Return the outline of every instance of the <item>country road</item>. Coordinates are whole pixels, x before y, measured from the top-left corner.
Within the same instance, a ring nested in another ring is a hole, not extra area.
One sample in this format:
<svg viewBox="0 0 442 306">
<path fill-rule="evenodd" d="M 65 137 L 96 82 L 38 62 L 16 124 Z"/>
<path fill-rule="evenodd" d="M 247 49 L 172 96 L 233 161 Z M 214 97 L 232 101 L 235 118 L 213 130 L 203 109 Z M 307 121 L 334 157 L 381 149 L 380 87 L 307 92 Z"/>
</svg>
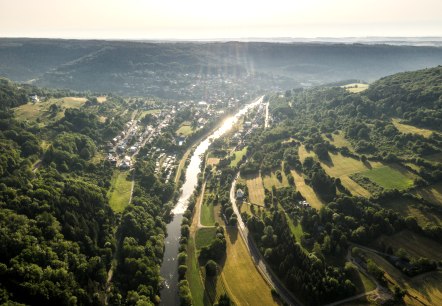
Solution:
<svg viewBox="0 0 442 306">
<path fill-rule="evenodd" d="M 235 191 L 236 183 L 239 173 L 233 182 L 230 191 L 230 199 L 234 212 L 237 216 L 238 221 L 237 226 L 239 230 L 240 235 L 244 242 L 250 254 L 252 259 L 256 266 L 258 270 L 271 287 L 274 288 L 284 302 L 290 305 L 296 306 L 303 305 L 284 285 L 274 273 L 271 269 L 266 263 L 253 240 L 246 226 L 243 221 L 236 203 Z"/>
</svg>

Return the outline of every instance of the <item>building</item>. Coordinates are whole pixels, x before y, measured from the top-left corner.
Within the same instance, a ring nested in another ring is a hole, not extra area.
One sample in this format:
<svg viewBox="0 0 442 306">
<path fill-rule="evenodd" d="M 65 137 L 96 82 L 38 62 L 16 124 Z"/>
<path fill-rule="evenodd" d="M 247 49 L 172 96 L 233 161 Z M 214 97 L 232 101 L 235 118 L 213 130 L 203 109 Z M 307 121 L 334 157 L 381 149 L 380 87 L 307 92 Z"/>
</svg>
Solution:
<svg viewBox="0 0 442 306">
<path fill-rule="evenodd" d="M 243 193 L 242 189 L 238 189 L 236 192 L 236 199 L 241 200 L 242 200 L 244 196 L 244 191 Z"/>
</svg>

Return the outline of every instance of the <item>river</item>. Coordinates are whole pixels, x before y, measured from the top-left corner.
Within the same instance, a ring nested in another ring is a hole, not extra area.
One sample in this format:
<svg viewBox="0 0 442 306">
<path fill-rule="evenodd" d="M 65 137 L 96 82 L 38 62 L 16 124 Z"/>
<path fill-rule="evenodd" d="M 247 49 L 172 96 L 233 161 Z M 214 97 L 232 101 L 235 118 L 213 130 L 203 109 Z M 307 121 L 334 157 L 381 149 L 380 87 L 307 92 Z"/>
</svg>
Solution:
<svg viewBox="0 0 442 306">
<path fill-rule="evenodd" d="M 197 185 L 198 179 L 198 175 L 201 171 L 200 167 L 202 162 L 202 156 L 208 149 L 211 143 L 231 129 L 236 122 L 251 109 L 262 103 L 263 96 L 253 102 L 248 104 L 241 109 L 233 116 L 226 119 L 221 126 L 216 131 L 201 142 L 196 148 L 187 167 L 185 177 L 185 181 L 182 187 L 180 197 L 176 205 L 172 211 L 174 215 L 173 219 L 167 226 L 167 236 L 165 240 L 165 250 L 162 264 L 160 269 L 160 273 L 164 280 L 164 286 L 160 292 L 161 298 L 161 304 L 166 306 L 179 305 L 178 286 L 178 264 L 177 259 L 183 214 L 187 208 L 189 198 L 193 193 Z"/>
</svg>

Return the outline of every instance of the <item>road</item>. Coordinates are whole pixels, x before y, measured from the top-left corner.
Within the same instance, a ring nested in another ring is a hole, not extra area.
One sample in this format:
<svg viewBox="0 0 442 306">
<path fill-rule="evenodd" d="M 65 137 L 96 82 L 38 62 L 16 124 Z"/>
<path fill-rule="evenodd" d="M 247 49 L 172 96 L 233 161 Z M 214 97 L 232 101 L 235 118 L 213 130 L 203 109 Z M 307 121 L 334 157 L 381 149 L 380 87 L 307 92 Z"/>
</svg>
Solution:
<svg viewBox="0 0 442 306">
<path fill-rule="evenodd" d="M 237 206 L 235 192 L 236 187 L 236 183 L 239 173 L 235 179 L 232 184 L 230 192 L 230 199 L 234 211 L 237 216 L 238 221 L 237 226 L 239 230 L 240 235 L 244 242 L 250 254 L 252 259 L 256 266 L 258 270 L 270 286 L 274 288 L 284 302 L 290 305 L 296 306 L 303 305 L 284 285 L 274 273 L 271 269 L 267 264 L 259 251 L 242 219 L 241 215 Z"/>
</svg>

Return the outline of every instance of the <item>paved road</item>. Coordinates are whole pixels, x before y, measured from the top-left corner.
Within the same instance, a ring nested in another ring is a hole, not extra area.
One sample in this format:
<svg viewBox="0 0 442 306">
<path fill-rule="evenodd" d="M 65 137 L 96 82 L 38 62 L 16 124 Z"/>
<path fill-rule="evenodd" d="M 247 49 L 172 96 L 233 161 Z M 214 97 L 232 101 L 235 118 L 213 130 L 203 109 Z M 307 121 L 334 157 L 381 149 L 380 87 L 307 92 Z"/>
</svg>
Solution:
<svg viewBox="0 0 442 306">
<path fill-rule="evenodd" d="M 252 259 L 256 266 L 258 270 L 270 286 L 274 288 L 284 302 L 290 305 L 296 306 L 303 305 L 284 285 L 274 273 L 267 265 L 252 238 L 246 226 L 243 221 L 236 203 L 235 189 L 237 178 L 235 179 L 231 186 L 230 195 L 230 199 L 234 211 L 237 216 L 238 221 L 237 226 L 239 230 L 240 235 L 244 242 L 250 254 Z M 237 179 L 240 174 L 238 172 Z"/>
</svg>

